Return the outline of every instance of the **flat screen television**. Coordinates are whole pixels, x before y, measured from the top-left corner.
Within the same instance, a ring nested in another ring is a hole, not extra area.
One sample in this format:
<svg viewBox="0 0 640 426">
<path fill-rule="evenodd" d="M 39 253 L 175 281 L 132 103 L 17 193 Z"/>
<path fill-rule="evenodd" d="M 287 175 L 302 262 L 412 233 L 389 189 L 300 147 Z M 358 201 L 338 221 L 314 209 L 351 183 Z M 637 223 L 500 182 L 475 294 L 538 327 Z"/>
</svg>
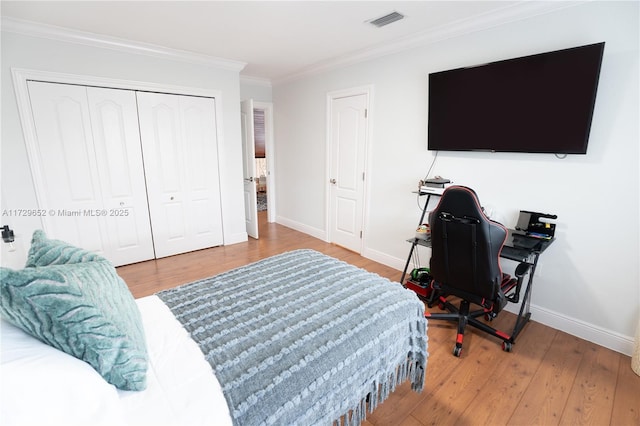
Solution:
<svg viewBox="0 0 640 426">
<path fill-rule="evenodd" d="M 580 154 L 586 154 L 602 60 L 604 46 L 605 42 L 429 74 L 428 123 L 428 149 L 438 151 L 475 151 Z"/>
</svg>

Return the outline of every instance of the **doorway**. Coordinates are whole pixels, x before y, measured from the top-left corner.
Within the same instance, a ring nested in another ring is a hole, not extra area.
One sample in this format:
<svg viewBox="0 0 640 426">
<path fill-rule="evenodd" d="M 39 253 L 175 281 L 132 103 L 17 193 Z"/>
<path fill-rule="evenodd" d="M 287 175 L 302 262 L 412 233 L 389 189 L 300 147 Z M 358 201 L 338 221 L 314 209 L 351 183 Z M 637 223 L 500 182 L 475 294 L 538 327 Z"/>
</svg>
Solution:
<svg viewBox="0 0 640 426">
<path fill-rule="evenodd" d="M 275 145 L 273 135 L 273 104 L 269 102 L 254 102 L 254 130 L 257 138 L 264 140 L 264 152 L 257 174 L 260 184 L 257 191 L 263 190 L 266 196 L 266 210 L 267 222 L 271 223 L 276 221 L 276 202 L 275 167 Z M 257 121 L 255 117 L 260 117 Z"/>
<path fill-rule="evenodd" d="M 247 234 L 253 238 L 259 238 L 259 225 L 275 221 L 276 216 L 274 159 L 273 122 L 273 104 L 266 102 L 255 102 L 251 99 L 241 102 L 242 121 L 245 214 Z"/>
</svg>

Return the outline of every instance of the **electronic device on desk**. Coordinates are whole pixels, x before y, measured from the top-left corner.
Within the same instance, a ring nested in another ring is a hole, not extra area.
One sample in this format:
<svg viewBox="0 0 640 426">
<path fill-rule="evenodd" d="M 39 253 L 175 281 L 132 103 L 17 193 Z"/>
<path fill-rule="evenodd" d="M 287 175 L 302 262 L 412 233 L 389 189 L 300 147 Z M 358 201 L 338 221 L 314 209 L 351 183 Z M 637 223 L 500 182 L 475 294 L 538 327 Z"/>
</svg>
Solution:
<svg viewBox="0 0 640 426">
<path fill-rule="evenodd" d="M 443 191 L 451 184 L 451 180 L 438 176 L 433 177 L 435 178 L 426 179 L 420 182 L 419 189 L 420 193 L 442 195 Z"/>
<path fill-rule="evenodd" d="M 552 239 L 555 234 L 555 229 L 556 225 L 547 221 L 543 221 L 542 219 L 557 219 L 557 215 L 556 215 L 520 210 L 518 221 L 516 225 L 515 232 L 517 234 L 539 239 L 548 240 Z"/>
</svg>

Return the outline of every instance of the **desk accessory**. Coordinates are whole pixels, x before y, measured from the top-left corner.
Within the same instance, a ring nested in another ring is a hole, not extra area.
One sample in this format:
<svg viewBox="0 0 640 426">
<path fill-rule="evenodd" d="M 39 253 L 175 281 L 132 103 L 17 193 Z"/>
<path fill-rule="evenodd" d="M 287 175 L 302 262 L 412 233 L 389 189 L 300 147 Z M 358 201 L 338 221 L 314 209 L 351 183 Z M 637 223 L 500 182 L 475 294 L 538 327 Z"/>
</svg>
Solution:
<svg viewBox="0 0 640 426">
<path fill-rule="evenodd" d="M 528 236 L 536 238 L 549 239 L 554 238 L 556 224 L 541 220 L 542 219 L 557 219 L 557 215 L 521 210 L 519 216 L 515 229 L 520 232 Z"/>
</svg>

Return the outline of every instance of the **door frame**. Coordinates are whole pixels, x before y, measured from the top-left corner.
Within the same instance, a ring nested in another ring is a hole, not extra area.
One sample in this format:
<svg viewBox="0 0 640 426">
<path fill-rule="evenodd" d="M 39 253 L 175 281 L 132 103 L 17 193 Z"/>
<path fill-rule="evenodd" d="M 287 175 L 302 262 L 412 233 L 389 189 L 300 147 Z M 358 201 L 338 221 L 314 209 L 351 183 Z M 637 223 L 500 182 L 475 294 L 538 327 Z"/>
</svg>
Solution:
<svg viewBox="0 0 640 426">
<path fill-rule="evenodd" d="M 35 187 L 42 187 L 44 178 L 40 173 L 41 168 L 37 154 L 37 137 L 34 120 L 33 120 L 27 82 L 31 80 L 54 83 L 69 84 L 139 91 L 146 91 L 169 94 L 197 96 L 215 98 L 216 132 L 219 164 L 221 205 L 223 217 L 223 245 L 239 242 L 234 238 L 230 239 L 234 241 L 227 241 L 228 235 L 224 227 L 226 194 L 224 182 L 227 175 L 226 162 L 219 159 L 224 158 L 223 113 L 222 107 L 223 103 L 222 91 L 213 89 L 206 89 L 158 83 L 154 83 L 66 73 L 53 72 L 19 68 L 11 68 L 13 83 L 19 116 L 23 132 L 24 139 Z M 42 206 L 44 202 L 36 190 L 36 199 L 38 206 Z M 40 218 L 41 226 L 45 228 L 44 218 Z"/>
<path fill-rule="evenodd" d="M 269 102 L 264 102 L 254 101 L 254 109 L 259 109 L 265 111 L 265 154 L 267 166 L 267 221 L 271 223 L 276 221 L 276 189 L 275 166 L 275 147 L 273 127 L 273 112 L 274 110 L 273 103 Z"/>
<path fill-rule="evenodd" d="M 373 103 L 374 93 L 374 87 L 372 84 L 328 92 L 326 96 L 326 159 L 325 182 L 325 228 L 326 242 L 333 242 L 333 237 L 330 225 L 330 216 L 334 207 L 331 202 L 331 186 L 330 182 L 332 171 L 332 112 L 333 114 L 332 102 L 337 99 L 351 96 L 366 95 L 366 106 L 367 114 L 365 148 L 364 146 L 365 178 L 363 187 L 362 230 L 362 237 L 360 241 L 359 254 L 362 254 L 366 246 L 367 228 L 369 217 L 370 182 L 371 176 L 370 162 L 371 152 L 371 144 L 373 125 L 373 115 L 371 107 Z"/>
</svg>

